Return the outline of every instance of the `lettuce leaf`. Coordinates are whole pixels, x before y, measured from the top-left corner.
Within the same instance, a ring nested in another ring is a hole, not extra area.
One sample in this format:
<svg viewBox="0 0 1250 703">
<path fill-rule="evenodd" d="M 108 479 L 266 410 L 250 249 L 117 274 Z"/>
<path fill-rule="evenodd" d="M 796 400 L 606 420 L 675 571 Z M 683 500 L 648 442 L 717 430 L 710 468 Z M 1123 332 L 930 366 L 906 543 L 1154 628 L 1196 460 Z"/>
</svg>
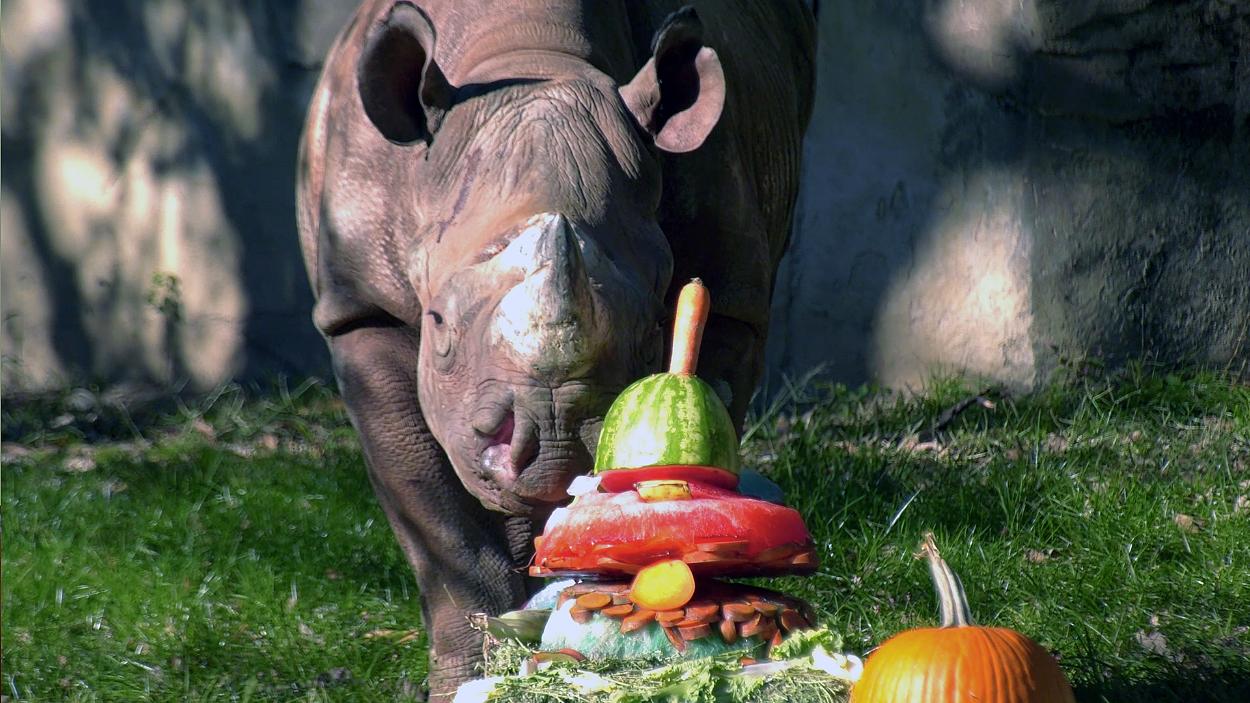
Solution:
<svg viewBox="0 0 1250 703">
<path fill-rule="evenodd" d="M 791 659 L 810 656 L 815 647 L 822 646 L 826 652 L 836 652 L 841 651 L 843 644 L 843 637 L 825 627 L 815 628 L 816 629 L 800 630 L 791 633 L 778 645 L 773 647 L 769 654 L 769 658 L 775 660 Z"/>
</svg>

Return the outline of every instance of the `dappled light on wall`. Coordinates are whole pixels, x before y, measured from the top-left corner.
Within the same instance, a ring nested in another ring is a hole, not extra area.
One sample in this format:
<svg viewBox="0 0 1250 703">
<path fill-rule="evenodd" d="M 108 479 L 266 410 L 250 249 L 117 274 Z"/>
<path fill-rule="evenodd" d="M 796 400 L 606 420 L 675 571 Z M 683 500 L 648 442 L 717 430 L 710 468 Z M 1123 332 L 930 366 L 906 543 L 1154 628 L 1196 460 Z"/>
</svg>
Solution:
<svg viewBox="0 0 1250 703">
<path fill-rule="evenodd" d="M 1034 0 L 944 0 L 930 5 L 926 22 L 926 34 L 943 60 L 970 79 L 985 87 L 1002 88 L 1021 78 L 1022 62 L 1019 55 L 1021 48 L 1031 45 L 1037 31 L 1037 15 Z"/>
<path fill-rule="evenodd" d="M 896 387 L 923 388 L 933 372 L 963 372 L 996 379 L 1018 388 L 1033 384 L 1034 363 L 1031 337 L 1032 315 L 1030 296 L 1030 238 L 1023 229 L 1018 211 L 1023 179 L 1011 171 L 987 169 L 962 182 L 950 183 L 935 201 L 939 213 L 915 255 L 915 266 L 894 278 L 880 307 L 874 339 L 876 367 L 873 374 Z"/>
<path fill-rule="evenodd" d="M 796 231 L 778 279 L 770 344 L 770 381 L 821 366 L 837 380 L 913 387 L 936 372 L 969 372 L 1024 389 L 1049 380 L 1067 359 L 1096 358 L 1111 366 L 1142 358 L 1245 370 L 1250 356 L 1250 290 L 1243 282 L 1250 265 L 1250 171 L 1250 73 L 1245 72 L 1245 37 L 1250 35 L 1250 8 L 1233 0 L 1072 3 L 1061 0 L 936 0 L 926 3 L 821 3 L 816 110 L 806 140 Z"/>
<path fill-rule="evenodd" d="M 125 0 L 115 3 L 78 3 L 61 0 L 13 0 L 4 6 L 4 163 L 3 380 L 6 388 L 39 388 L 99 379 L 143 381 L 206 388 L 256 369 L 317 368 L 322 353 L 309 319 L 310 298 L 294 231 L 294 163 L 299 127 L 317 66 L 305 63 L 310 44 L 329 42 L 318 24 L 316 38 L 291 33 L 308 24 L 298 3 L 265 7 L 239 2 L 186 3 L 169 0 Z"/>
<path fill-rule="evenodd" d="M 126 370 L 125 375 L 210 384 L 231 372 L 239 346 L 238 333 L 227 328 L 246 313 L 246 300 L 234 272 L 238 255 L 211 172 L 200 158 L 179 158 L 193 146 L 185 124 L 153 110 L 150 103 L 108 65 L 89 66 L 90 91 L 52 95 L 51 119 L 33 126 L 36 155 L 36 207 L 45 227 L 49 253 L 76 264 L 77 309 L 57 312 L 79 316 L 84 331 L 100 345 L 97 363 Z M 154 304 L 152 287 L 160 275 L 178 282 L 178 299 Z M 25 354 L 26 373 L 39 374 L 39 360 Z M 150 112 L 140 130 L 130 123 L 144 112 Z M 118 141 L 126 141 L 126 154 L 119 154 Z M 53 295 L 40 304 L 54 303 Z"/>
</svg>

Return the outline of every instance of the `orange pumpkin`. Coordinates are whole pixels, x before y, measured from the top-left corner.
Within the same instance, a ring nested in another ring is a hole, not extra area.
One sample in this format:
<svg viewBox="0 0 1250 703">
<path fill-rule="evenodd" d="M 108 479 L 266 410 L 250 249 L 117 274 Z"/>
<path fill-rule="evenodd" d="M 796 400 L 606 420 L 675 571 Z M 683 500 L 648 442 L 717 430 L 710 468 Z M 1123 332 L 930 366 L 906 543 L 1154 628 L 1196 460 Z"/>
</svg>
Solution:
<svg viewBox="0 0 1250 703">
<path fill-rule="evenodd" d="M 921 548 L 921 555 L 927 558 L 941 607 L 941 627 L 907 630 L 892 637 L 871 654 L 865 665 L 862 676 L 852 689 L 851 703 L 1072 703 L 1074 696 L 1069 684 L 1054 658 L 1033 640 L 1011 629 L 973 625 L 962 583 L 939 554 L 932 533 L 926 533 Z"/>
</svg>

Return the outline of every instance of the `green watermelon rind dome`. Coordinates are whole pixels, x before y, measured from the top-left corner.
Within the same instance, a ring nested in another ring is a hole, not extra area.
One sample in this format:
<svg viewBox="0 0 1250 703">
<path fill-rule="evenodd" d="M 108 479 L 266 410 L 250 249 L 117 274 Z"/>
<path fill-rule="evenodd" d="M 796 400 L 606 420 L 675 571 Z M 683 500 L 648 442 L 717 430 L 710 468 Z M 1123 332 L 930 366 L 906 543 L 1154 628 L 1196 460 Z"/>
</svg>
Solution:
<svg viewBox="0 0 1250 703">
<path fill-rule="evenodd" d="M 737 434 L 727 410 L 710 385 L 694 375 L 659 373 L 635 381 L 616 398 L 605 416 L 597 446 L 594 473 L 615 469 L 673 465 L 711 466 L 737 474 L 739 470 L 738 443 Z"/>
</svg>

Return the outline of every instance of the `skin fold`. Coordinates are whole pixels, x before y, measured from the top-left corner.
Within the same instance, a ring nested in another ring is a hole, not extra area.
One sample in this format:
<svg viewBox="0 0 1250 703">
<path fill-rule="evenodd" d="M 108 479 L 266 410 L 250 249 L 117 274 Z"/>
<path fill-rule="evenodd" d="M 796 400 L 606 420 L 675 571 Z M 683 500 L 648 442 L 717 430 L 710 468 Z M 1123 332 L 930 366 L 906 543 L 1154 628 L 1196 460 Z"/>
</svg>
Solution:
<svg viewBox="0 0 1250 703">
<path fill-rule="evenodd" d="M 787 240 L 796 196 L 801 138 L 812 109 L 814 21 L 800 2 L 661 2 L 406 2 L 366 1 L 332 48 L 312 100 L 301 146 L 297 208 L 302 249 L 316 300 L 313 319 L 327 341 L 344 401 L 361 440 L 372 485 L 417 578 L 431 644 L 430 688 L 435 701 L 449 696 L 481 663 L 481 640 L 465 614 L 503 612 L 521 603 L 536 586 L 524 575 L 533 538 L 573 477 L 589 471 L 603 414 L 622 387 L 664 365 L 673 303 L 681 284 L 697 275 L 710 287 L 713 304 L 698 371 L 724 397 L 739 428 L 762 367 L 773 279 Z"/>
</svg>

